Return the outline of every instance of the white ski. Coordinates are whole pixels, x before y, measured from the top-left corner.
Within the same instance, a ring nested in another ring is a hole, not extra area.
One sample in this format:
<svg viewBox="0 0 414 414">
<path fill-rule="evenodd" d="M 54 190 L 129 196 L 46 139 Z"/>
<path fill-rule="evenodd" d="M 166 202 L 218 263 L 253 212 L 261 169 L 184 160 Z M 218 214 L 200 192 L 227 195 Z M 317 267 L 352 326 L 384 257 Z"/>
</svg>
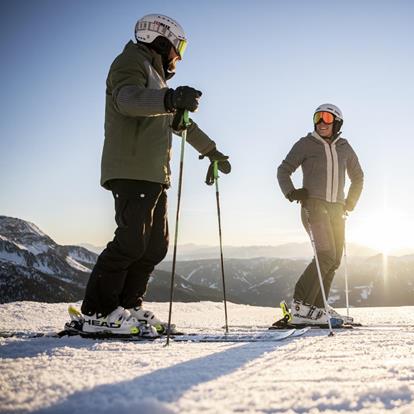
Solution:
<svg viewBox="0 0 414 414">
<path fill-rule="evenodd" d="M 263 331 L 241 332 L 231 332 L 227 334 L 201 334 L 183 335 L 174 338 L 174 342 L 275 342 L 304 335 L 311 328 L 305 328 L 301 329 L 292 329 L 280 331 Z"/>
</svg>

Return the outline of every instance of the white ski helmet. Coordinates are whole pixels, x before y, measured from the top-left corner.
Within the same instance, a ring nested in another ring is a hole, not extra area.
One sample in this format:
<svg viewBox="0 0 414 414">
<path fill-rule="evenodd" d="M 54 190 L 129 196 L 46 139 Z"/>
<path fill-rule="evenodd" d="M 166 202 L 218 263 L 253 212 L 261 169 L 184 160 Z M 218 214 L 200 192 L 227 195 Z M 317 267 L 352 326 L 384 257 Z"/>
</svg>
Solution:
<svg viewBox="0 0 414 414">
<path fill-rule="evenodd" d="M 315 114 L 319 112 L 326 112 L 330 113 L 335 117 L 334 119 L 333 134 L 335 135 L 339 133 L 343 124 L 343 115 L 341 110 L 335 105 L 329 103 L 325 103 L 318 106 L 314 112 L 314 117 L 315 119 Z M 315 124 L 315 128 L 316 130 L 316 126 Z"/>
<path fill-rule="evenodd" d="M 339 120 L 343 121 L 343 117 L 342 112 L 338 107 L 332 104 L 327 103 L 319 106 L 318 107 L 314 112 L 314 114 L 318 112 L 328 112 L 332 114 L 337 118 L 339 118 Z"/>
<path fill-rule="evenodd" d="M 173 19 L 164 15 L 158 14 L 149 14 L 138 20 L 135 27 L 135 36 L 137 41 L 148 43 L 152 43 L 157 37 L 161 36 L 170 41 L 180 56 L 182 58 L 187 45 L 187 40 L 183 29 L 179 23 Z"/>
</svg>

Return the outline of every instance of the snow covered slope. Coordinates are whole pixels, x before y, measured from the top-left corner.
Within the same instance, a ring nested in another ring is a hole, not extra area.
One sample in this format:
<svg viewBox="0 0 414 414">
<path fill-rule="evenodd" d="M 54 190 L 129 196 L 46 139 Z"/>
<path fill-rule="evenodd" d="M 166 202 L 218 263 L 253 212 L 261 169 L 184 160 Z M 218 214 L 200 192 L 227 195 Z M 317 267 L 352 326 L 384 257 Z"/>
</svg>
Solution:
<svg viewBox="0 0 414 414">
<path fill-rule="evenodd" d="M 276 343 L 253 343 L 249 344 L 173 343 L 166 349 L 162 343 L 128 343 L 116 341 L 98 341 L 76 338 L 0 339 L 0 412 L 15 413 L 31 412 L 42 413 L 149 413 L 153 414 L 176 413 L 184 414 L 203 413 L 353 413 L 366 414 L 387 413 L 414 414 L 414 307 L 372 308 L 351 309 L 351 313 L 367 326 L 363 328 L 339 332 L 331 339 L 322 331 L 314 331 L 303 337 Z M 65 321 L 67 304 L 49 304 L 30 302 L 16 302 L 0 305 L 0 330 L 58 331 Z M 173 309 L 173 320 L 179 327 L 188 331 L 219 331 L 224 319 L 222 305 L 210 302 L 195 303 L 176 303 Z M 280 316 L 279 312 L 268 308 L 229 304 L 229 316 L 231 325 L 268 325 Z M 166 319 L 168 309 L 167 303 L 148 303 L 147 307 Z"/>
</svg>

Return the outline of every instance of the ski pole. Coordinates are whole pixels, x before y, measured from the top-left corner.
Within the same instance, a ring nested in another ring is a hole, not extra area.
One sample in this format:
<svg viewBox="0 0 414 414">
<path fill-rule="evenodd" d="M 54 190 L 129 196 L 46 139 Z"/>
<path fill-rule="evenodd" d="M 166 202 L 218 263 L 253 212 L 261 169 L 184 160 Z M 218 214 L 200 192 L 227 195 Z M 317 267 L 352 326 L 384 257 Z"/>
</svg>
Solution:
<svg viewBox="0 0 414 414">
<path fill-rule="evenodd" d="M 214 161 L 213 166 L 213 173 L 215 184 L 216 193 L 217 213 L 218 217 L 219 237 L 220 247 L 221 269 L 222 274 L 223 296 L 224 301 L 225 321 L 225 331 L 227 335 L 228 331 L 228 317 L 227 312 L 226 289 L 225 285 L 224 264 L 223 254 L 222 239 L 221 216 L 220 204 L 219 191 L 218 177 L 219 179 L 218 170 L 218 161 Z"/>
<path fill-rule="evenodd" d="M 349 317 L 349 299 L 348 270 L 347 252 L 346 237 L 346 228 L 345 224 L 346 224 L 347 215 L 345 212 L 344 217 L 344 241 L 343 254 L 345 273 L 345 289 L 346 299 L 347 317 Z"/>
<path fill-rule="evenodd" d="M 319 261 L 317 253 L 316 245 L 310 221 L 310 213 L 307 208 L 303 207 L 307 217 L 309 233 L 310 238 L 313 249 L 317 271 L 319 279 L 325 310 L 328 320 L 329 332 L 330 330 L 329 337 L 334 335 L 331 322 L 331 317 L 328 309 L 328 305 L 324 287 L 323 282 Z"/>
<path fill-rule="evenodd" d="M 189 115 L 187 109 L 183 113 L 183 117 L 182 119 L 184 127 L 185 128 L 182 133 L 181 150 L 180 156 L 179 179 L 178 187 L 177 204 L 175 224 L 175 229 L 174 244 L 172 266 L 172 270 L 170 292 L 169 314 L 168 319 L 167 333 L 167 337 L 165 346 L 168 346 L 169 344 L 171 329 L 172 305 L 173 301 L 173 297 L 175 274 L 176 261 L 177 243 L 178 238 L 179 216 L 180 209 L 181 195 L 183 176 L 184 158 L 185 146 L 187 135 L 187 128 L 189 124 Z"/>
</svg>

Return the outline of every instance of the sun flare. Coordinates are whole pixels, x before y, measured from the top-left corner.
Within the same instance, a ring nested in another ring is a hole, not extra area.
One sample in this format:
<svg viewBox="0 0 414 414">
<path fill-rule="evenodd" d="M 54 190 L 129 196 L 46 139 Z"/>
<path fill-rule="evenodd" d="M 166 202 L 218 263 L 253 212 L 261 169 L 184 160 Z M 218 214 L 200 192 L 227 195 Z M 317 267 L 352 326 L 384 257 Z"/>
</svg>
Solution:
<svg viewBox="0 0 414 414">
<path fill-rule="evenodd" d="M 355 221 L 351 218 L 349 221 L 348 238 L 356 242 L 373 248 L 385 255 L 396 254 L 403 249 L 414 248 L 414 223 L 406 217 L 407 213 L 403 213 L 398 211 L 393 211 L 384 209 L 381 213 L 376 212 L 364 217 L 355 217 Z"/>
</svg>

